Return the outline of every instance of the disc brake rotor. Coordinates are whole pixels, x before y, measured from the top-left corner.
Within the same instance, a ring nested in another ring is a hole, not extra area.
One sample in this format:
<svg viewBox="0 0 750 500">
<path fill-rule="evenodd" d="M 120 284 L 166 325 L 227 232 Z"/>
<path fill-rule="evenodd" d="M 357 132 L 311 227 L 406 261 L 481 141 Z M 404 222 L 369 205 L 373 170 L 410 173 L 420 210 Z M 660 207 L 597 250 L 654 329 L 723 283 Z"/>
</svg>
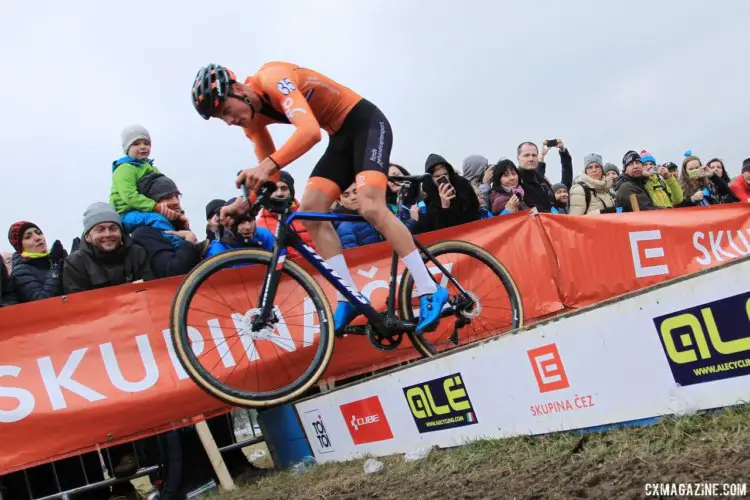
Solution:
<svg viewBox="0 0 750 500">
<path fill-rule="evenodd" d="M 476 317 L 481 314 L 482 308 L 481 303 L 476 295 L 472 291 L 467 291 L 468 296 L 471 298 L 472 302 L 471 306 L 465 307 L 460 308 L 460 314 L 464 317 L 468 319 L 472 319 Z"/>
<path fill-rule="evenodd" d="M 261 313 L 261 308 L 255 308 L 251 309 L 243 316 L 242 316 L 238 325 L 238 334 L 241 336 L 248 336 L 255 340 L 268 340 L 273 334 L 277 320 L 277 307 L 275 306 L 271 313 L 269 320 L 260 327 L 254 326 Z"/>
</svg>

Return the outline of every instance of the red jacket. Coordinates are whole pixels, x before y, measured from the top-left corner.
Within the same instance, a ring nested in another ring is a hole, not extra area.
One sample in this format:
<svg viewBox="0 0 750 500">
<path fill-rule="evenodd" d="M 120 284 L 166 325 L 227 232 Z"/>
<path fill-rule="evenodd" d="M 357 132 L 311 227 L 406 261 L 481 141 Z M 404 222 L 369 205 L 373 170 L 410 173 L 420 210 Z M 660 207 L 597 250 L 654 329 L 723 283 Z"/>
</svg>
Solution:
<svg viewBox="0 0 750 500">
<path fill-rule="evenodd" d="M 738 198 L 740 202 L 750 202 L 750 187 L 747 182 L 742 175 L 738 175 L 731 183 L 730 188 L 733 194 Z"/>
<path fill-rule="evenodd" d="M 274 235 L 278 224 L 278 215 L 263 208 L 257 220 L 257 225 L 266 228 Z M 311 236 L 304 227 L 301 221 L 293 221 L 291 228 L 295 230 L 305 243 L 314 248 L 315 248 Z M 289 258 L 295 258 L 300 256 L 298 252 L 289 246 L 288 251 Z M 299 206 L 299 202 L 295 199 L 292 209 L 295 212 Z"/>
</svg>

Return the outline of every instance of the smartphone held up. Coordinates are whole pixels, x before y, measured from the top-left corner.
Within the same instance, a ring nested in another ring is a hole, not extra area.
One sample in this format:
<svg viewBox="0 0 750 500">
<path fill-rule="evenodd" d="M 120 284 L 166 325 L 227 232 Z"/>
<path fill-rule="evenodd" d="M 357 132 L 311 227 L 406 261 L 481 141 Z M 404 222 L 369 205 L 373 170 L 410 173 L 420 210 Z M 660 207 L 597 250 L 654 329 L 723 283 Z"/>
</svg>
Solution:
<svg viewBox="0 0 750 500">
<path fill-rule="evenodd" d="M 447 175 L 441 175 L 435 179 L 435 181 L 439 189 L 443 190 L 443 186 L 447 185 L 450 193 L 455 192 L 455 190 L 450 182 L 450 181 Z"/>
</svg>

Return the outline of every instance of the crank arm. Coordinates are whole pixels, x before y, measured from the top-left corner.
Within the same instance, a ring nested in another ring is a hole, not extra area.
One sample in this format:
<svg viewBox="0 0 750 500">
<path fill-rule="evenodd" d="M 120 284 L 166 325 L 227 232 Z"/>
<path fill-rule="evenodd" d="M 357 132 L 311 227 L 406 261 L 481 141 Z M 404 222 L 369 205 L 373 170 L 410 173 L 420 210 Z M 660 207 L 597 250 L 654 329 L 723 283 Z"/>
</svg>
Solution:
<svg viewBox="0 0 750 500">
<path fill-rule="evenodd" d="M 370 327 L 369 325 L 355 325 L 353 326 L 346 326 L 341 333 L 343 335 L 367 335 Z"/>
</svg>

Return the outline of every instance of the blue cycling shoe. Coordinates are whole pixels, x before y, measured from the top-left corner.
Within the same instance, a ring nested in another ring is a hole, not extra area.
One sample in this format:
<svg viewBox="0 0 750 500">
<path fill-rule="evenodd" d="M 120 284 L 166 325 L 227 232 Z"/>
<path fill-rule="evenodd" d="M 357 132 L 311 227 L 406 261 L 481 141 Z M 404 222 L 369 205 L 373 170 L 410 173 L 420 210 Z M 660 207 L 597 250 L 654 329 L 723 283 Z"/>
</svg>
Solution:
<svg viewBox="0 0 750 500">
<path fill-rule="evenodd" d="M 334 313 L 334 331 L 339 332 L 356 318 L 361 312 L 351 302 L 344 300 L 339 301 L 336 309 Z"/>
<path fill-rule="evenodd" d="M 436 292 L 432 294 L 425 294 L 420 297 L 420 311 L 419 322 L 415 330 L 418 335 L 428 331 L 434 330 L 443 308 L 450 296 L 448 290 L 442 286 L 438 286 Z"/>
</svg>

